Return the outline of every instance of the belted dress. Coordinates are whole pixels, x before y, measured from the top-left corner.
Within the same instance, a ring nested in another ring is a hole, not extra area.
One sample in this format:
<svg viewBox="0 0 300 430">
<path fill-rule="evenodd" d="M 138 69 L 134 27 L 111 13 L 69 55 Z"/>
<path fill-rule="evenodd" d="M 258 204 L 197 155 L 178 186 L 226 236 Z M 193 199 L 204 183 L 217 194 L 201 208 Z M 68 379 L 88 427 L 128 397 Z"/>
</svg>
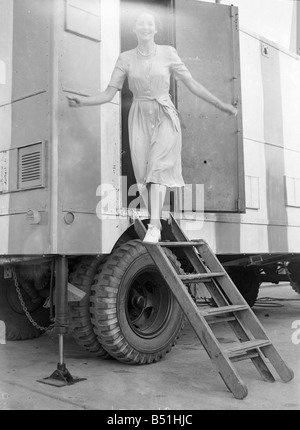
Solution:
<svg viewBox="0 0 300 430">
<path fill-rule="evenodd" d="M 113 71 L 109 85 L 120 90 L 127 76 L 129 88 L 133 95 L 133 101 L 130 109 L 128 121 L 129 129 L 129 140 L 132 162 L 136 179 L 140 192 L 147 183 L 154 183 L 164 185 L 168 187 L 181 187 L 185 185 L 182 175 L 181 153 L 182 145 L 182 134 L 178 114 L 169 94 L 170 86 L 170 80 L 172 73 L 177 80 L 188 78 L 192 76 L 172 46 L 156 45 L 155 54 L 150 58 L 141 56 L 136 49 L 123 52 L 119 57 Z"/>
</svg>

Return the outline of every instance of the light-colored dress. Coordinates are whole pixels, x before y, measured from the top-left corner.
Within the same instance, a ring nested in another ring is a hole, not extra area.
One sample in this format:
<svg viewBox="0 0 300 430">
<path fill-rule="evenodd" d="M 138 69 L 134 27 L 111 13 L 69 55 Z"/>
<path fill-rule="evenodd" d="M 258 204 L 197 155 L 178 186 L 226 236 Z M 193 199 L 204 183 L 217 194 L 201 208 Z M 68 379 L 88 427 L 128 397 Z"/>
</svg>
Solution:
<svg viewBox="0 0 300 430">
<path fill-rule="evenodd" d="M 185 185 L 182 176 L 181 158 L 182 138 L 180 123 L 177 112 L 169 94 L 171 73 L 178 80 L 191 77 L 190 73 L 179 57 L 176 50 L 170 46 L 157 45 L 155 54 L 151 59 L 141 56 L 136 49 L 124 52 L 119 56 L 110 81 L 109 85 L 118 89 L 122 88 L 125 78 L 128 77 L 129 88 L 133 94 L 133 102 L 130 110 L 128 122 L 129 128 L 129 140 L 132 160 L 136 181 L 140 190 L 148 183 L 155 183 L 164 185 L 168 187 L 181 187 Z"/>
</svg>

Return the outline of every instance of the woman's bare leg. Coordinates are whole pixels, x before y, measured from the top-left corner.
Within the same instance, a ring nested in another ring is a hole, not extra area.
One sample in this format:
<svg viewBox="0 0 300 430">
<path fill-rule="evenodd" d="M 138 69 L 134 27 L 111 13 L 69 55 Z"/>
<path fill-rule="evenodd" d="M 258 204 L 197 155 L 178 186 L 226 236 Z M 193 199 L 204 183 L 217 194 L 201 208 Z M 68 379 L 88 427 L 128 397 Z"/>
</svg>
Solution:
<svg viewBox="0 0 300 430">
<path fill-rule="evenodd" d="M 151 224 L 160 229 L 161 229 L 161 223 L 162 211 L 165 199 L 167 187 L 163 185 L 151 183 L 149 186 L 149 198 L 150 208 L 149 206 L 150 214 L 150 224 Z"/>
</svg>

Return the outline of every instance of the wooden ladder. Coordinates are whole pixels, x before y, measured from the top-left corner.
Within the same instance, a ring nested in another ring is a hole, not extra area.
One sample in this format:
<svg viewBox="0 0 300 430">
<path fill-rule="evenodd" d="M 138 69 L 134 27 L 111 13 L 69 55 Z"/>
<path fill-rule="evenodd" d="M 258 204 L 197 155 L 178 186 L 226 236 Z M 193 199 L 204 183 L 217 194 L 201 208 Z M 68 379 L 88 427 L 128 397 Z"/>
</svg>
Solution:
<svg viewBox="0 0 300 430">
<path fill-rule="evenodd" d="M 172 215 L 170 219 L 174 241 L 160 242 L 156 245 L 144 243 L 149 253 L 181 307 L 203 346 L 227 387 L 238 400 L 246 397 L 248 393 L 247 387 L 242 380 L 233 363 L 244 360 L 251 360 L 264 380 L 271 382 L 276 381 L 270 369 L 270 363 L 284 382 L 289 382 L 294 376 L 293 372 L 285 363 L 275 348 L 261 324 L 213 252 L 204 240 L 190 242 Z M 216 307 L 204 311 L 199 309 L 185 286 L 191 283 L 204 283 L 215 303 Z M 174 248 L 180 248 L 193 267 L 195 273 L 182 275 L 177 273 L 164 252 L 163 247 Z M 227 322 L 238 338 L 238 342 L 226 348 L 222 348 L 210 325 Z M 146 230 L 141 220 L 138 217 L 135 221 L 135 229 L 140 239 L 144 238 Z"/>
</svg>

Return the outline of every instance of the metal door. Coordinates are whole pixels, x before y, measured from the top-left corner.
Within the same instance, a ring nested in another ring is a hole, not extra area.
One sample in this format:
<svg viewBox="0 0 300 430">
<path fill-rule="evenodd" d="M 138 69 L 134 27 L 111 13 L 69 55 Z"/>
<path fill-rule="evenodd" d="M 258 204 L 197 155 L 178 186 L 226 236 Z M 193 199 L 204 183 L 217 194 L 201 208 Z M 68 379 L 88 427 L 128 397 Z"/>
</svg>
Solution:
<svg viewBox="0 0 300 430">
<path fill-rule="evenodd" d="M 234 117 L 222 112 L 190 93 L 182 83 L 178 82 L 177 95 L 177 105 L 186 127 L 183 131 L 183 148 L 182 153 L 183 173 L 186 184 L 204 184 L 204 206 L 206 212 L 243 212 L 245 208 L 244 185 L 241 102 L 238 24 L 238 11 L 236 7 L 191 0 L 174 0 L 175 12 L 175 27 L 176 47 L 180 56 L 191 72 L 194 78 L 223 101 L 230 103 L 238 102 L 238 116 Z M 193 202 L 194 208 L 197 203 Z"/>
</svg>

